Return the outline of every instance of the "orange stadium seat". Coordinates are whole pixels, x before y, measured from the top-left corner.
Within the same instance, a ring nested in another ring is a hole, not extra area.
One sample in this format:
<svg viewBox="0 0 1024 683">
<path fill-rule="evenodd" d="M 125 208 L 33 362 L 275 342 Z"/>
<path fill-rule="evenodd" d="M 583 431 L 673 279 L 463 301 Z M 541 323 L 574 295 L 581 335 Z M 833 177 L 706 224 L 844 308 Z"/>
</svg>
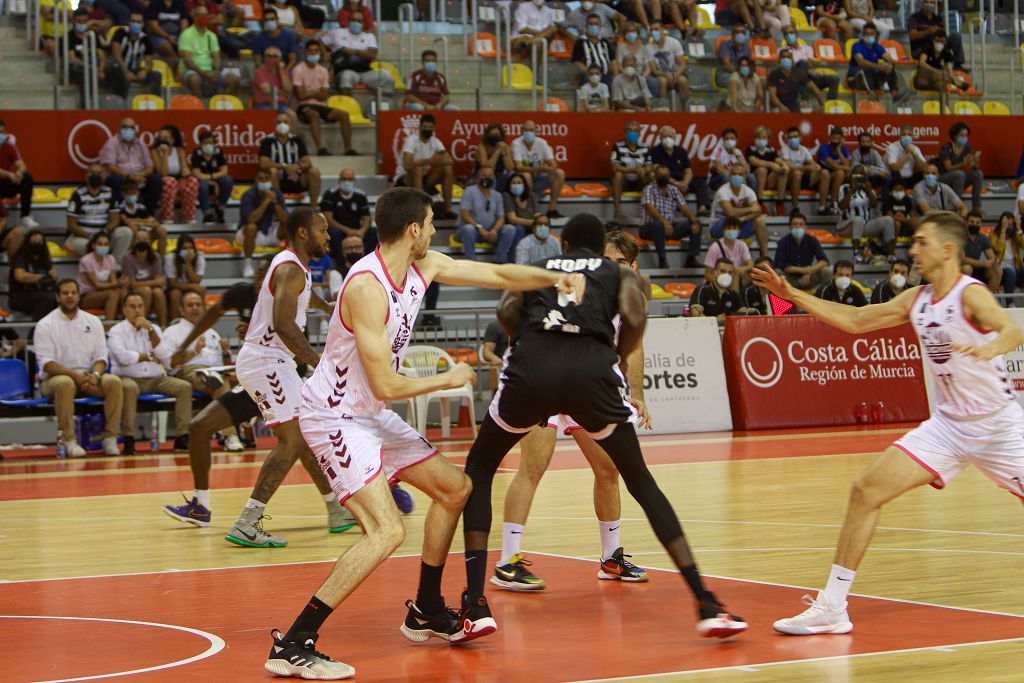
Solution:
<svg viewBox="0 0 1024 683">
<path fill-rule="evenodd" d="M 478 32 L 475 37 L 475 44 L 476 56 L 485 59 L 495 59 L 497 52 L 497 38 L 493 33 L 485 32 Z M 505 56 L 504 50 L 501 55 Z"/>
<path fill-rule="evenodd" d="M 245 21 L 262 21 L 263 15 L 263 4 L 257 0 L 231 0 L 230 4 L 242 8 L 244 15 Z"/>
<path fill-rule="evenodd" d="M 574 189 L 584 197 L 593 198 L 607 198 L 611 197 L 611 191 L 607 186 L 599 183 L 577 183 Z"/>
<path fill-rule="evenodd" d="M 549 57 L 556 59 L 571 59 L 574 42 L 571 37 L 561 33 L 559 33 L 551 39 L 548 52 Z"/>
<path fill-rule="evenodd" d="M 830 63 L 848 63 L 848 59 L 845 55 L 841 46 L 835 39 L 823 39 L 814 40 L 814 54 L 819 61 Z"/>
<path fill-rule="evenodd" d="M 207 306 L 211 306 L 216 303 L 221 299 L 222 294 L 207 294 L 204 299 L 205 305 Z"/>
<path fill-rule="evenodd" d="M 827 230 L 821 229 L 812 229 L 807 231 L 807 233 L 814 236 L 821 244 L 840 244 L 843 242 L 843 238 Z"/>
<path fill-rule="evenodd" d="M 857 112 L 861 114 L 884 114 L 885 112 L 884 107 L 879 102 L 871 100 L 862 100 L 858 102 Z"/>
<path fill-rule="evenodd" d="M 689 282 L 669 282 L 663 288 L 668 292 L 672 294 L 677 298 L 686 300 L 690 299 L 697 286 L 695 283 Z"/>
<path fill-rule="evenodd" d="M 583 196 L 583 195 L 567 183 L 564 183 L 561 189 L 559 197 L 562 198 L 577 198 Z M 544 193 L 545 197 L 550 195 L 550 189 L 546 189 Z"/>
<path fill-rule="evenodd" d="M 889 54 L 893 60 L 900 64 L 913 64 L 915 60 L 908 58 L 906 53 L 902 44 L 897 41 L 891 40 L 882 40 L 881 44 Z"/>
<path fill-rule="evenodd" d="M 224 238 L 204 237 L 195 238 L 196 249 L 205 254 L 233 254 L 238 253 L 234 246 Z"/>
<path fill-rule="evenodd" d="M 751 50 L 754 60 L 758 62 L 777 62 L 777 48 L 775 44 L 772 40 L 763 38 L 756 38 L 751 41 Z"/>
<path fill-rule="evenodd" d="M 444 349 L 455 362 L 464 362 L 470 365 L 477 365 L 479 361 L 479 357 L 477 351 L 473 349 L 464 347 L 452 347 Z"/>
<path fill-rule="evenodd" d="M 545 111 L 566 112 L 571 111 L 566 101 L 558 97 L 550 96 L 538 103 L 538 111 Z"/>
<path fill-rule="evenodd" d="M 200 98 L 190 94 L 180 94 L 172 96 L 170 103 L 170 109 L 175 110 L 205 110 L 206 108 Z"/>
</svg>

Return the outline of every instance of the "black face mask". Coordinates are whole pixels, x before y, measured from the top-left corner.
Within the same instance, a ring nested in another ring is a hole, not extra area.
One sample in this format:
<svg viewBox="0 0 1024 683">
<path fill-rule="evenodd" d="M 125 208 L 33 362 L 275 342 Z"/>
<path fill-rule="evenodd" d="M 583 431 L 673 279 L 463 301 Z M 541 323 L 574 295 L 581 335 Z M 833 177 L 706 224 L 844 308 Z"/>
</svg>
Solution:
<svg viewBox="0 0 1024 683">
<path fill-rule="evenodd" d="M 969 234 L 973 236 L 979 234 L 981 226 L 977 225 L 968 225 L 967 227 Z"/>
<path fill-rule="evenodd" d="M 864 154 L 868 154 L 873 149 L 870 145 L 868 146 L 861 145 L 860 147 L 860 151 Z"/>
<path fill-rule="evenodd" d="M 36 254 L 41 254 L 47 252 L 47 247 L 45 243 L 39 243 L 33 242 L 29 244 L 29 246 L 31 251 Z"/>
<path fill-rule="evenodd" d="M 147 242 L 140 241 L 134 245 L 134 252 L 147 252 L 151 249 L 151 245 Z"/>
<path fill-rule="evenodd" d="M 669 176 L 659 176 L 655 179 L 658 186 L 663 188 L 668 186 L 669 182 Z"/>
<path fill-rule="evenodd" d="M 503 140 L 501 133 L 491 133 L 486 136 L 486 143 L 493 145 L 497 144 Z"/>
<path fill-rule="evenodd" d="M 99 187 L 102 183 L 102 178 L 101 174 L 97 173 L 91 173 L 87 175 L 86 182 L 91 187 Z"/>
<path fill-rule="evenodd" d="M 421 130 L 420 135 L 424 140 L 428 140 L 434 136 L 434 130 Z"/>
<path fill-rule="evenodd" d="M 493 187 L 494 183 L 494 178 L 484 178 L 479 181 L 480 186 L 485 189 L 489 189 Z"/>
</svg>

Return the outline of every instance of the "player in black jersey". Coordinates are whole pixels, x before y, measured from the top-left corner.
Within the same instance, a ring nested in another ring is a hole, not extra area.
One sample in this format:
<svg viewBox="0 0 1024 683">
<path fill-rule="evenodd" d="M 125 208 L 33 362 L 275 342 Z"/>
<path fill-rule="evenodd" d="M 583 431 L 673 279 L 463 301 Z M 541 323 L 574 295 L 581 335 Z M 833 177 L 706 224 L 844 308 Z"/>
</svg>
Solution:
<svg viewBox="0 0 1024 683">
<path fill-rule="evenodd" d="M 643 280 L 633 270 L 602 257 L 606 233 L 600 219 L 586 213 L 571 218 L 561 235 L 566 250 L 563 255 L 533 264 L 547 269 L 584 274 L 587 292 L 579 306 L 550 289 L 502 297 L 499 319 L 516 323 L 510 334 L 514 344 L 502 372 L 499 388 L 468 456 L 465 469 L 474 486 L 463 515 L 468 589 L 463 595 L 462 621 L 470 624 L 490 614 L 483 588 L 487 572 L 487 544 L 491 521 L 491 485 L 499 463 L 524 434 L 556 414 L 568 415 L 594 438 L 615 463 L 629 491 L 644 510 L 654 530 L 698 601 L 698 634 L 707 637 L 726 637 L 746 630 L 747 624 L 739 617 L 730 614 L 705 586 L 675 513 L 644 462 L 631 418 L 634 410 L 628 400 L 619 361 L 641 343 L 646 320 L 646 303 Z M 622 319 L 616 348 L 612 320 L 617 314 Z"/>
</svg>

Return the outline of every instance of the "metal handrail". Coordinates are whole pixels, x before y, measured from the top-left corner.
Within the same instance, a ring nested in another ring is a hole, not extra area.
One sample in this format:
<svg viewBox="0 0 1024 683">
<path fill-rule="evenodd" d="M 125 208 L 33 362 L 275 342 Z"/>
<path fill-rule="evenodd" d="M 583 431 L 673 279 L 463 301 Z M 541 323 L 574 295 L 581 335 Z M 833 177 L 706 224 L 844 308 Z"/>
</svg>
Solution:
<svg viewBox="0 0 1024 683">
<path fill-rule="evenodd" d="M 981 37 L 981 54 L 982 64 L 981 71 L 982 91 L 987 92 L 987 45 L 986 31 L 982 30 Z M 990 14 L 989 20 L 994 27 L 995 24 L 995 16 L 994 12 Z M 984 0 L 982 0 L 981 5 L 984 5 Z"/>
<path fill-rule="evenodd" d="M 945 0 L 944 5 L 945 30 L 947 35 L 950 33 L 950 17 L 949 4 L 948 0 Z M 979 1 L 980 6 L 984 7 L 984 0 Z"/>
<path fill-rule="evenodd" d="M 496 38 L 495 55 L 495 61 L 497 69 L 497 88 L 499 91 L 502 87 L 502 48 L 503 26 L 501 18 L 501 11 L 508 13 L 508 10 L 500 6 L 495 6 L 495 34 Z M 512 56 L 509 54 L 509 61 Z"/>
<path fill-rule="evenodd" d="M 87 31 L 84 37 L 84 60 L 85 64 L 83 76 L 82 88 L 83 102 L 86 109 L 97 109 L 99 101 L 99 92 L 97 36 L 93 31 Z"/>
<path fill-rule="evenodd" d="M 35 52 L 39 50 L 40 29 L 41 23 L 41 8 L 39 0 L 27 0 L 28 4 L 26 8 L 27 35 L 29 43 L 29 49 Z"/>
<path fill-rule="evenodd" d="M 61 85 L 69 85 L 69 71 L 68 48 L 70 24 L 67 0 L 60 0 L 54 5 L 55 19 L 55 36 L 60 42 L 60 46 L 54 50 L 55 60 L 55 70 Z"/>
<path fill-rule="evenodd" d="M 477 57 L 476 46 L 476 37 L 478 33 L 478 11 L 477 0 L 468 0 L 470 9 L 471 19 L 472 34 L 469 38 L 470 42 L 470 50 L 469 54 L 474 57 Z"/>
<path fill-rule="evenodd" d="M 512 32 L 511 11 L 508 7 L 499 6 L 499 12 L 498 21 L 500 22 L 503 15 L 505 21 L 504 40 L 506 56 L 506 67 L 508 71 L 508 77 L 506 80 L 505 89 L 511 90 L 512 74 L 511 75 L 512 53 L 512 40 L 511 36 Z M 498 54 L 500 55 L 502 42 L 499 38 L 497 49 Z M 499 70 L 499 78 L 501 80 L 501 74 Z M 499 79 L 499 88 L 501 88 Z"/>
<path fill-rule="evenodd" d="M 533 73 L 533 83 L 531 84 L 532 100 L 532 107 L 533 111 L 537 111 L 537 51 L 537 47 L 541 46 L 543 50 L 542 55 L 542 69 L 543 73 L 542 82 L 542 101 L 546 109 L 548 90 L 548 42 L 546 38 L 532 39 L 531 46 L 531 66 Z"/>
<path fill-rule="evenodd" d="M 449 45 L 447 36 L 438 36 L 433 39 L 431 44 L 434 48 L 440 41 L 441 45 L 441 49 L 443 60 L 443 72 L 447 78 L 449 71 Z"/>
<path fill-rule="evenodd" d="M 469 24 L 469 19 L 468 14 L 469 8 L 467 0 L 460 0 L 461 25 L 464 44 L 467 38 L 467 32 Z"/>
<path fill-rule="evenodd" d="M 382 9 L 382 0 L 374 0 L 374 7 L 373 7 L 375 23 L 375 36 L 377 45 L 379 50 L 384 49 L 381 41 L 381 31 L 382 19 L 381 15 Z M 399 45 L 399 50 L 400 52 L 401 45 Z"/>
<path fill-rule="evenodd" d="M 996 21 L 995 0 L 990 0 L 989 13 L 991 20 L 991 33 L 993 36 L 996 35 Z M 980 5 L 984 5 L 984 0 L 981 0 Z M 1018 0 L 1014 0 L 1014 6 L 1018 2 Z"/>
<path fill-rule="evenodd" d="M 410 78 L 415 63 L 413 56 L 415 45 L 415 27 L 416 9 L 414 4 L 407 2 L 399 5 L 399 29 L 400 33 L 399 40 L 399 68 L 404 71 L 405 78 Z M 408 37 L 408 49 L 403 51 L 404 43 L 403 37 Z M 408 66 L 405 65 L 408 59 Z"/>
</svg>

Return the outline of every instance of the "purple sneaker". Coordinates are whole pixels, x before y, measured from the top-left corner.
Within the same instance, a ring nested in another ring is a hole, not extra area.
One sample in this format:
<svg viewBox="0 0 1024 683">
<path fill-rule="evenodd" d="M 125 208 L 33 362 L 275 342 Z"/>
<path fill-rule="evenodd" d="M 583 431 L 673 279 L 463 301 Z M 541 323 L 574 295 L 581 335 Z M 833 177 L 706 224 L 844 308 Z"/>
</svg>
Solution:
<svg viewBox="0 0 1024 683">
<path fill-rule="evenodd" d="M 181 522 L 194 525 L 198 527 L 205 528 L 210 526 L 211 518 L 211 511 L 199 504 L 195 496 L 190 500 L 186 497 L 186 504 L 181 506 L 165 505 L 163 510 L 167 515 Z"/>
<path fill-rule="evenodd" d="M 391 486 L 391 493 L 398 509 L 404 514 L 410 514 L 415 508 L 415 503 L 413 498 L 409 492 L 396 483 Z"/>
</svg>

